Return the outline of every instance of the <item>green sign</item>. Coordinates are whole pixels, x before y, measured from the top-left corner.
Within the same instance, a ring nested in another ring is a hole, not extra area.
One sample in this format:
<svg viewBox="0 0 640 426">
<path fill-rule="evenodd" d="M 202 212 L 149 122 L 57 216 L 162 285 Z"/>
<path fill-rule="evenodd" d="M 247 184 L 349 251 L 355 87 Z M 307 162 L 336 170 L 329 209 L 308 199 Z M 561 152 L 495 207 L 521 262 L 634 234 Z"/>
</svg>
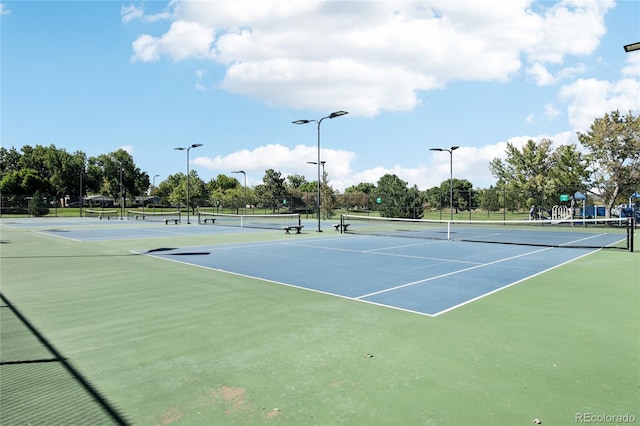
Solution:
<svg viewBox="0 0 640 426">
<path fill-rule="evenodd" d="M 567 194 L 561 194 L 560 196 L 560 200 L 561 202 L 564 201 L 569 201 L 569 195 Z"/>
<path fill-rule="evenodd" d="M 376 200 L 377 205 L 378 204 L 381 204 L 382 200 L 381 196 L 380 198 L 379 196 Z"/>
<path fill-rule="evenodd" d="M 286 205 L 287 204 L 287 200 L 285 199 L 283 199 L 283 205 Z"/>
</svg>

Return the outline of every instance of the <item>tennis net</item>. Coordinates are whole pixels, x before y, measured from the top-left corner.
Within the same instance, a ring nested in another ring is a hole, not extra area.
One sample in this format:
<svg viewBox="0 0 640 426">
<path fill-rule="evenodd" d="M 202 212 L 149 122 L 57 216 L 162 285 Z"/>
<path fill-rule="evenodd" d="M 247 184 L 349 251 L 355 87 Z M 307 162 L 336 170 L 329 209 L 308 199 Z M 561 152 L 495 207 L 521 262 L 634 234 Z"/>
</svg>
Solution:
<svg viewBox="0 0 640 426">
<path fill-rule="evenodd" d="M 634 224 L 631 219 L 584 219 L 557 221 L 545 220 L 506 220 L 502 221 L 488 220 L 437 220 L 386 218 L 352 215 L 341 215 L 341 222 L 346 233 L 448 240 L 553 247 L 588 248 L 615 248 L 633 251 Z"/>
<path fill-rule="evenodd" d="M 181 211 L 168 211 L 158 212 L 143 210 L 128 210 L 127 213 L 127 220 L 134 220 L 157 221 L 164 222 L 168 224 L 170 222 L 181 223 Z"/>
<path fill-rule="evenodd" d="M 84 212 L 85 217 L 96 217 L 100 219 L 101 220 L 105 217 L 108 221 L 112 218 L 118 219 L 119 215 L 118 210 L 101 210 L 85 209 Z"/>
<path fill-rule="evenodd" d="M 251 215 L 205 212 L 200 211 L 198 214 L 198 224 L 214 224 L 218 225 L 250 228 L 281 229 L 291 226 L 301 226 L 301 214 L 249 214 Z"/>
</svg>

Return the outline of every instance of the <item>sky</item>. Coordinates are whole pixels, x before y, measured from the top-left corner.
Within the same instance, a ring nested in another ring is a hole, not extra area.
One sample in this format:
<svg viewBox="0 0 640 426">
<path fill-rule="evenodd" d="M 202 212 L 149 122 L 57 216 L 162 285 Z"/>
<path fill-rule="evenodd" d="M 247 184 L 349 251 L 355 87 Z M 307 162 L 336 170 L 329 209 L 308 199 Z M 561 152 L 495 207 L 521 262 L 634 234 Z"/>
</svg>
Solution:
<svg viewBox="0 0 640 426">
<path fill-rule="evenodd" d="M 187 154 L 174 148 L 203 144 L 189 151 L 189 167 L 207 182 L 220 174 L 235 177 L 243 184 L 244 176 L 230 172 L 244 170 L 248 187 L 260 184 L 267 168 L 317 181 L 318 146 L 330 186 L 338 191 L 363 182 L 376 184 L 381 175 L 392 174 L 423 191 L 453 177 L 470 181 L 475 188 L 487 188 L 495 182 L 488 165 L 494 158 L 505 158 L 506 143 L 522 146 L 527 140 L 552 139 L 555 145 L 578 143 L 576 132 L 587 132 L 594 120 L 613 110 L 640 114 L 640 51 L 626 53 L 622 46 L 640 41 L 640 1 L 539 1 L 517 0 L 368 1 L 265 0 L 163 1 L 0 1 L 0 138 L 4 148 L 44 145 L 95 156 L 125 149 L 157 185 L 171 174 L 187 172 Z M 324 120 L 331 112 L 344 110 L 348 115 Z M 460 146 L 452 154 L 430 150 Z M 302 126 L 291 123 L 298 119 L 316 120 Z"/>
</svg>

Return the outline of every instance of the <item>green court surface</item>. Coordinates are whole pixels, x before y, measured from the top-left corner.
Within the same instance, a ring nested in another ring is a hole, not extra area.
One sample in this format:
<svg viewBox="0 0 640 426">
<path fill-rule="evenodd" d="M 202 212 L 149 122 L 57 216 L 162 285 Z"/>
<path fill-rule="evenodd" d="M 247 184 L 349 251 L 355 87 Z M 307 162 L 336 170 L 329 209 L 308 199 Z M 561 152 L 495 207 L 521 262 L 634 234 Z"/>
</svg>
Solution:
<svg viewBox="0 0 640 426">
<path fill-rule="evenodd" d="M 527 425 L 540 418 L 543 425 L 579 424 L 581 419 L 601 419 L 615 425 L 640 417 L 640 254 L 613 249 L 595 252 L 437 317 L 424 316 L 191 265 L 134 254 L 152 247 L 183 247 L 240 242 L 303 238 L 337 238 L 337 233 L 305 231 L 301 237 L 276 231 L 191 235 L 81 242 L 34 232 L 33 228 L 0 226 L 0 282 L 2 297 L 0 314 L 0 425 L 100 424 L 177 425 Z"/>
</svg>

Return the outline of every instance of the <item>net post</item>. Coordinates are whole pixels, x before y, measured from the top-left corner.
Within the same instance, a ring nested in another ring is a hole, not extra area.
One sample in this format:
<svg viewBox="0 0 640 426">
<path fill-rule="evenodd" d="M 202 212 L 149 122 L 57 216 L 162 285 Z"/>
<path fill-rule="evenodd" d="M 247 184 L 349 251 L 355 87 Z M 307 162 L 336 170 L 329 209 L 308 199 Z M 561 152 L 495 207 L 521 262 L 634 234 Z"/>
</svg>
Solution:
<svg viewBox="0 0 640 426">
<path fill-rule="evenodd" d="M 340 227 L 339 227 L 341 235 L 343 233 L 344 225 L 344 216 L 345 215 L 341 214 L 340 219 Z"/>
<path fill-rule="evenodd" d="M 628 226 L 627 230 L 628 234 L 628 251 L 630 252 L 634 252 L 634 244 L 635 222 L 635 218 L 631 217 L 628 221 Z"/>
<path fill-rule="evenodd" d="M 450 241 L 451 239 L 451 221 L 447 221 L 447 240 Z"/>
</svg>

